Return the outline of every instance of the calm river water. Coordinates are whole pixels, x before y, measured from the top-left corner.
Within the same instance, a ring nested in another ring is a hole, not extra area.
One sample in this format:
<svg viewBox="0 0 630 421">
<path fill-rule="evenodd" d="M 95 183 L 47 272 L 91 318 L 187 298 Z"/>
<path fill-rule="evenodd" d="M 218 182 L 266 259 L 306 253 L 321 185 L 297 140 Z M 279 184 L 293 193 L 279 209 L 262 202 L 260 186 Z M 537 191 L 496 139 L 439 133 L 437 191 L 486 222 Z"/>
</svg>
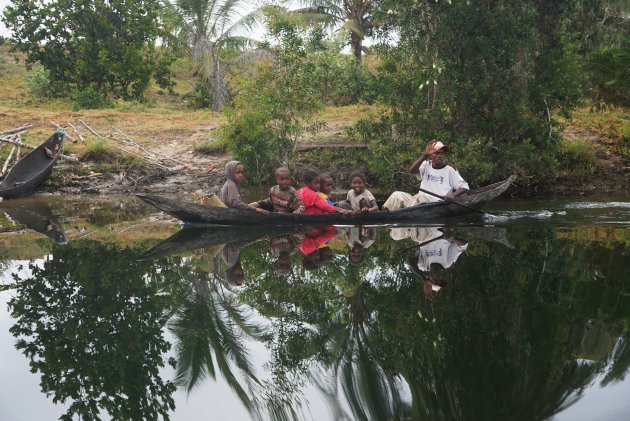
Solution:
<svg viewBox="0 0 630 421">
<path fill-rule="evenodd" d="M 630 415 L 630 195 L 498 201 L 486 209 L 498 218 L 485 220 L 479 215 L 456 221 L 409 227 L 328 227 L 183 229 L 173 220 L 128 197 L 38 197 L 0 202 L 0 421 L 74 419 L 295 420 L 627 420 Z"/>
</svg>

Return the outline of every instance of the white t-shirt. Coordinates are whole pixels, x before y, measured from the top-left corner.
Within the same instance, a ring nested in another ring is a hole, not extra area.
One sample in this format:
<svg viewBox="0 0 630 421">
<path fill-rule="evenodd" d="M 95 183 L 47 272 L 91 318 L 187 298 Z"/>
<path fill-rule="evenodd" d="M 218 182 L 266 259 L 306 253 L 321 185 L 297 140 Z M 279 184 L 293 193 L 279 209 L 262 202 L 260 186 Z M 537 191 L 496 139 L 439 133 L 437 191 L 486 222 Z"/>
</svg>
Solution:
<svg viewBox="0 0 630 421">
<path fill-rule="evenodd" d="M 469 244 L 462 245 L 443 239 L 439 239 L 420 247 L 418 254 L 418 269 L 422 271 L 429 271 L 430 265 L 433 263 L 437 263 L 446 269 L 452 266 L 456 262 L 458 258 L 467 248 Z"/>
<path fill-rule="evenodd" d="M 354 190 L 349 190 L 347 194 L 347 201 L 351 204 L 352 210 L 357 211 L 361 211 L 360 203 L 361 199 L 365 199 L 367 203 L 368 207 L 370 207 L 371 200 L 375 200 L 375 197 L 368 190 L 364 190 L 361 194 L 357 195 L 355 194 Z"/>
<path fill-rule="evenodd" d="M 442 168 L 438 169 L 433 168 L 430 161 L 426 160 L 421 164 L 417 178 L 421 181 L 420 188 L 430 191 L 439 195 L 444 196 L 451 192 L 453 192 L 462 187 L 469 190 L 469 185 L 454 168 L 448 165 Z"/>
</svg>

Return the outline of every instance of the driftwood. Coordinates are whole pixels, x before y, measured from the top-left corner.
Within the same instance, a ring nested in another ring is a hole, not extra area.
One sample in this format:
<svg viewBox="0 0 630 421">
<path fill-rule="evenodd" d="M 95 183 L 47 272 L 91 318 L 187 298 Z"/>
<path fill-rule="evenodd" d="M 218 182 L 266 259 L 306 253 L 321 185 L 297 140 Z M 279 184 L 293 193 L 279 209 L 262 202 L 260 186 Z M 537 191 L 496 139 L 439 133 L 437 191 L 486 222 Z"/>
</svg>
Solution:
<svg viewBox="0 0 630 421">
<path fill-rule="evenodd" d="M 305 151 L 315 149 L 321 149 L 344 148 L 367 148 L 369 145 L 362 144 L 355 142 L 319 142 L 317 143 L 305 143 L 297 145 L 296 150 L 299 151 Z"/>
<path fill-rule="evenodd" d="M 51 124 L 56 128 L 59 130 L 63 130 L 66 138 L 74 143 L 75 143 L 78 141 L 72 137 L 69 133 L 58 124 L 56 122 L 52 121 Z"/>
<path fill-rule="evenodd" d="M 187 166 L 187 164 L 183 162 L 173 158 L 166 156 L 154 151 L 150 151 L 142 147 L 134 141 L 125 133 L 109 123 L 109 125 L 112 129 L 122 135 L 126 139 L 122 140 L 117 138 L 113 136 L 110 138 L 120 141 L 136 148 L 142 151 L 147 154 L 152 156 L 156 159 L 161 160 L 159 159 L 169 160 L 178 164 L 181 165 Z"/>
<path fill-rule="evenodd" d="M 29 124 L 24 124 L 24 125 L 17 128 L 11 129 L 4 131 L 0 132 L 0 136 L 5 136 L 25 131 L 30 128 L 34 127 L 32 124 L 28 123 Z"/>
<path fill-rule="evenodd" d="M 79 120 L 80 123 L 85 127 L 95 136 L 99 138 L 104 138 L 94 130 L 82 120 Z"/>
<path fill-rule="evenodd" d="M 16 146 L 14 145 L 11 150 L 2 168 L 2 170 L 0 170 L 0 176 L 4 176 L 6 172 L 10 162 L 12 158 L 16 148 Z"/>
<path fill-rule="evenodd" d="M 82 142 L 86 142 L 85 138 L 79 131 L 72 123 L 68 122 L 68 126 L 72 128 Z"/>
<path fill-rule="evenodd" d="M 30 149 L 35 149 L 35 147 L 13 139 L 10 137 L 0 137 L 0 142 L 2 142 L 12 144 L 17 146 L 24 147 Z M 75 157 L 62 154 L 60 154 L 58 158 L 69 162 L 79 162 L 79 159 Z"/>
</svg>

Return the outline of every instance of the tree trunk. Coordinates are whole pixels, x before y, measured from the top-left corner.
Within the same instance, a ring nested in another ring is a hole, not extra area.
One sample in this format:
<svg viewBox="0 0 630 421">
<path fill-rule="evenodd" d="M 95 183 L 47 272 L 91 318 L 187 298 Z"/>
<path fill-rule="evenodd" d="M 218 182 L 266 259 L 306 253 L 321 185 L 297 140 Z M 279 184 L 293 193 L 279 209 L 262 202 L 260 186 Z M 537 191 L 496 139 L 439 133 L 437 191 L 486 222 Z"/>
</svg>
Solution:
<svg viewBox="0 0 630 421">
<path fill-rule="evenodd" d="M 362 58 L 362 37 L 358 34 L 354 32 L 351 32 L 351 46 L 356 60 L 360 62 Z"/>
</svg>

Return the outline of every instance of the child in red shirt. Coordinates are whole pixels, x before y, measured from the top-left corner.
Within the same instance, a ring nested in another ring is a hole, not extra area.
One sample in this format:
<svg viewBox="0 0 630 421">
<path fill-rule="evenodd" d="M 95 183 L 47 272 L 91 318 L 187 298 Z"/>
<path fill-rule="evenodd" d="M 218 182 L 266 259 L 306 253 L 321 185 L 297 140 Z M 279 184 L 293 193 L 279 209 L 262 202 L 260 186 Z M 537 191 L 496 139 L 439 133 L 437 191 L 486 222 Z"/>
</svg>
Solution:
<svg viewBox="0 0 630 421">
<path fill-rule="evenodd" d="M 311 214 L 334 213 L 339 212 L 345 215 L 351 214 L 354 212 L 345 209 L 337 208 L 327 203 L 318 193 L 320 186 L 320 177 L 318 173 L 312 170 L 307 170 L 303 176 L 304 187 L 298 190 L 298 195 L 301 199 L 305 207 L 304 214 Z"/>
</svg>

